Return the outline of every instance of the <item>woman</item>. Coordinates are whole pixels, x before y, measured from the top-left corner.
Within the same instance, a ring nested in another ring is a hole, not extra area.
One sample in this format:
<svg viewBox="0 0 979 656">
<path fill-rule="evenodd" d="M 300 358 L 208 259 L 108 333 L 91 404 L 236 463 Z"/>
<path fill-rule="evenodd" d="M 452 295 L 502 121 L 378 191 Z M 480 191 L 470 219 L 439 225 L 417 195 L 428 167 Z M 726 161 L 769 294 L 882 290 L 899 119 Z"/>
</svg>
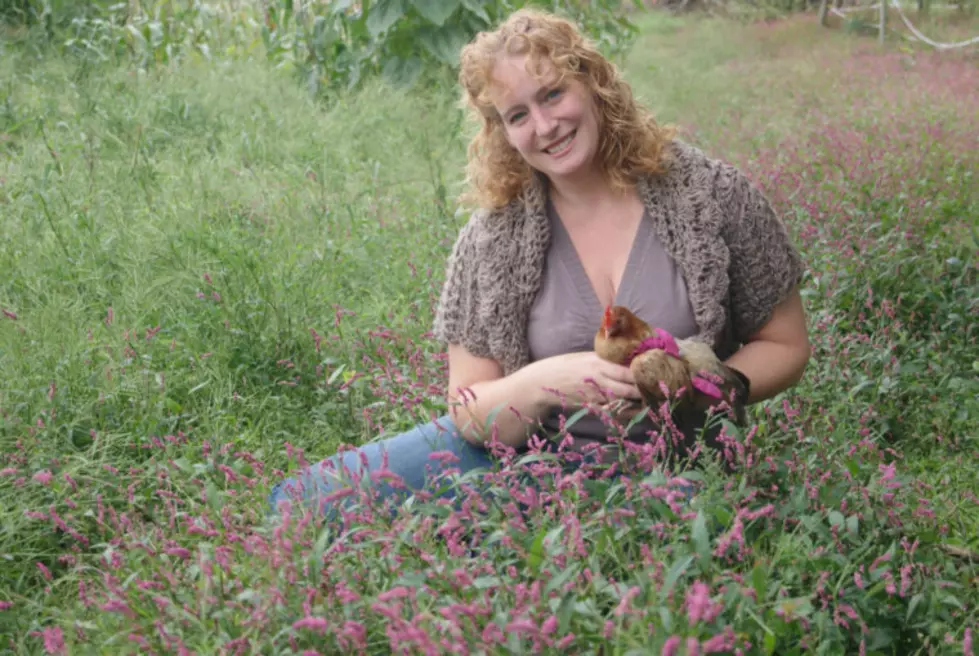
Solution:
<svg viewBox="0 0 979 656">
<path fill-rule="evenodd" d="M 450 413 L 438 421 L 321 462 L 272 491 L 273 505 L 289 497 L 291 487 L 316 506 L 341 485 L 338 469 L 358 476 L 383 469 L 399 476 L 415 490 L 442 468 L 432 452 L 449 451 L 460 460 L 449 465 L 464 470 L 493 465 L 489 440 L 520 450 L 537 428 L 557 432 L 576 407 L 604 403 L 613 398 L 641 399 L 629 368 L 598 359 L 591 346 L 604 306 L 625 304 L 648 323 L 710 344 L 721 359 L 749 382 L 748 404 L 772 397 L 799 381 L 811 353 L 798 285 L 804 270 L 801 259 L 765 197 L 738 170 L 678 141 L 637 104 L 617 71 L 566 19 L 531 10 L 519 10 L 494 31 L 480 34 L 462 50 L 460 78 L 466 102 L 482 125 L 470 146 L 468 199 L 478 205 L 451 251 L 434 331 L 448 346 Z M 579 444 L 605 442 L 608 429 L 599 417 L 587 415 L 571 428 Z M 641 438 L 651 429 L 647 419 L 633 427 L 631 436 Z M 379 480 L 383 493 L 394 493 L 395 486 Z"/>
</svg>

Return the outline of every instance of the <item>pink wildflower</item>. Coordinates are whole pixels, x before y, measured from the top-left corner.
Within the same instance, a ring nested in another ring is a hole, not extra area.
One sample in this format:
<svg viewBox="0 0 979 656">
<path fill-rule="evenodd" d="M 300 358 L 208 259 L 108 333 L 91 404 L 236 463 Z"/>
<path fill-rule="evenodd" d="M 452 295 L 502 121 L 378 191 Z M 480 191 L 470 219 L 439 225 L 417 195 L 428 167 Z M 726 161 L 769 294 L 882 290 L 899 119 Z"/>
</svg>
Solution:
<svg viewBox="0 0 979 656">
<path fill-rule="evenodd" d="M 722 603 L 712 604 L 709 594 L 710 588 L 704 583 L 696 580 L 687 593 L 685 604 L 690 624 L 694 625 L 701 621 L 705 621 L 710 622 L 719 613 L 722 608 Z"/>
<path fill-rule="evenodd" d="M 342 631 L 343 636 L 352 640 L 356 643 L 358 647 L 362 647 L 366 646 L 366 641 L 367 631 L 363 624 L 351 620 L 349 620 L 344 623 Z"/>
<path fill-rule="evenodd" d="M 170 547 L 165 549 L 164 548 L 164 553 L 185 560 L 189 558 L 191 554 L 189 550 L 185 548 L 181 547 Z"/>
<path fill-rule="evenodd" d="M 43 485 L 47 485 L 49 483 L 53 476 L 51 472 L 47 470 L 41 470 L 34 474 L 33 480 Z"/>
<path fill-rule="evenodd" d="M 511 621 L 507 626 L 505 630 L 509 633 L 518 633 L 535 634 L 537 629 L 537 628 L 533 620 L 526 618 L 522 618 Z"/>
<path fill-rule="evenodd" d="M 679 648 L 681 641 L 680 637 L 674 635 L 665 642 L 662 649 L 661 656 L 675 656 Z"/>
<path fill-rule="evenodd" d="M 458 462 L 459 458 L 453 452 L 446 450 L 432 452 L 428 457 L 431 460 L 438 460 L 443 463 L 451 463 Z"/>
<path fill-rule="evenodd" d="M 43 630 L 43 639 L 46 652 L 50 654 L 66 654 L 65 647 L 62 631 L 60 627 L 49 627 Z"/>
<path fill-rule="evenodd" d="M 725 652 L 729 652 L 733 649 L 735 641 L 735 636 L 729 625 L 725 631 L 710 638 L 701 645 L 704 654 Z"/>
<path fill-rule="evenodd" d="M 614 612 L 614 615 L 621 616 L 629 612 L 632 599 L 636 597 L 640 592 L 639 586 L 633 586 L 623 596 L 620 602 Z"/>
<path fill-rule="evenodd" d="M 412 596 L 412 590 L 404 586 L 399 586 L 378 595 L 378 600 L 384 602 L 391 601 L 389 600 L 404 598 Z"/>
<path fill-rule="evenodd" d="M 351 487 L 342 487 L 322 498 L 324 503 L 330 503 L 336 500 L 354 495 L 356 491 Z"/>
<path fill-rule="evenodd" d="M 119 599 L 111 599 L 101 606 L 100 609 L 107 612 L 119 612 L 128 616 L 133 613 L 125 602 Z"/>
<path fill-rule="evenodd" d="M 292 628 L 297 630 L 306 628 L 318 633 L 324 633 L 328 627 L 327 621 L 321 617 L 306 617 L 293 623 Z"/>
<path fill-rule="evenodd" d="M 901 597 L 904 597 L 910 589 L 912 584 L 911 575 L 912 566 L 910 564 L 906 564 L 900 569 L 901 583 L 900 591 L 899 593 Z"/>
</svg>

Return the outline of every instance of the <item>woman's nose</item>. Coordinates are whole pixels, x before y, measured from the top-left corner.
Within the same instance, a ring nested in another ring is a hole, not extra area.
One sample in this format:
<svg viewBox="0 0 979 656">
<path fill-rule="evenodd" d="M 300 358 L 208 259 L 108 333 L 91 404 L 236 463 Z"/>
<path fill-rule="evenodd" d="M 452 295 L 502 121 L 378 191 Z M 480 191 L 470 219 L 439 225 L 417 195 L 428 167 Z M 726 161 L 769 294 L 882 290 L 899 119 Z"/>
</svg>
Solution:
<svg viewBox="0 0 979 656">
<path fill-rule="evenodd" d="M 553 136 L 557 126 L 557 121 L 550 111 L 544 108 L 536 108 L 531 110 L 534 121 L 536 135 L 542 137 Z"/>
</svg>

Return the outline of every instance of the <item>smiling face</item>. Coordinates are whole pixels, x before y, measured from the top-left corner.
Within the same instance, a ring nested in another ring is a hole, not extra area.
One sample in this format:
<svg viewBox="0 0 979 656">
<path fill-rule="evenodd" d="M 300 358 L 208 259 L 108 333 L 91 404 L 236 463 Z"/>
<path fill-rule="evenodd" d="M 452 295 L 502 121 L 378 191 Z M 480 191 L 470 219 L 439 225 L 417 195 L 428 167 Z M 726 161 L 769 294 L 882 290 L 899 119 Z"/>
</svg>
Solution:
<svg viewBox="0 0 979 656">
<path fill-rule="evenodd" d="M 585 85 L 569 77 L 561 81 L 553 67 L 547 62 L 542 62 L 542 76 L 535 76 L 528 69 L 526 55 L 503 56 L 495 66 L 493 72 L 494 83 L 491 96 L 508 141 L 530 165 L 553 180 L 561 179 L 572 180 L 597 173 L 595 162 L 598 149 L 598 117 L 594 101 Z"/>
</svg>

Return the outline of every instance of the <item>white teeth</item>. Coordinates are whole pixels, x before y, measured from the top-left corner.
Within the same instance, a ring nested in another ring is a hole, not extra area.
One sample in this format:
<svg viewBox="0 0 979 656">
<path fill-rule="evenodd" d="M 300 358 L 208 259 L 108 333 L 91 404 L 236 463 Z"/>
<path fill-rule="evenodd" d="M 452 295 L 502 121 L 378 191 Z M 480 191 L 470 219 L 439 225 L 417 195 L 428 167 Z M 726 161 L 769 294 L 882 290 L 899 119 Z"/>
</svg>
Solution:
<svg viewBox="0 0 979 656">
<path fill-rule="evenodd" d="M 570 143 L 574 136 L 573 132 L 564 139 L 559 143 L 552 147 L 545 149 L 544 152 L 551 154 L 561 151 L 563 149 Z"/>
</svg>

